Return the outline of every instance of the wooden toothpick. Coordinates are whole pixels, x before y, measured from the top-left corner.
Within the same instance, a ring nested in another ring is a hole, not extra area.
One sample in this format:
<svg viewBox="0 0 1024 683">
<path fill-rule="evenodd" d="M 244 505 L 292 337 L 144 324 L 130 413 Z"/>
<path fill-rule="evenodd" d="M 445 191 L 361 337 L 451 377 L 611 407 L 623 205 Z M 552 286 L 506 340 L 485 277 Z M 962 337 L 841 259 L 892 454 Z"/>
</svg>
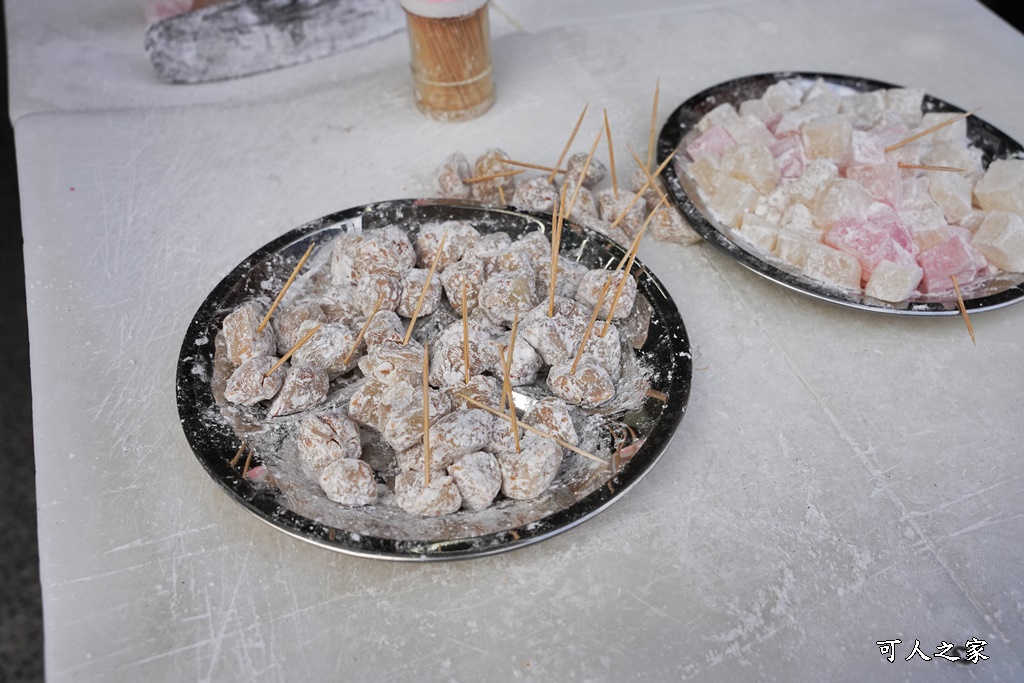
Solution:
<svg viewBox="0 0 1024 683">
<path fill-rule="evenodd" d="M 618 201 L 619 197 L 615 165 L 612 136 L 608 120 L 607 109 L 603 109 L 604 119 L 604 126 L 607 137 L 607 141 L 609 156 L 609 161 L 612 187 L 615 200 Z"/>
<path fill-rule="evenodd" d="M 551 246 L 552 256 L 549 289 L 549 299 L 548 318 L 554 317 L 554 306 L 558 268 L 558 260 L 560 249 L 560 242 L 562 227 L 562 221 L 564 217 L 561 211 L 564 210 L 566 195 L 566 188 L 564 184 L 560 195 L 560 201 L 555 203 L 552 214 L 552 225 Z"/>
<path fill-rule="evenodd" d="M 249 471 L 253 455 L 254 455 L 254 448 L 250 447 L 245 461 L 241 475 L 243 480 Z"/>
<path fill-rule="evenodd" d="M 463 337 L 463 345 L 465 376 L 465 382 L 468 386 L 470 379 L 470 348 L 468 334 L 467 293 L 467 283 L 464 281 L 462 289 L 462 315 Z"/>
<path fill-rule="evenodd" d="M 264 374 L 264 377 L 268 377 L 282 365 L 316 333 L 320 328 L 322 324 L 318 324 L 310 330 L 290 349 Z"/>
<path fill-rule="evenodd" d="M 651 121 L 649 135 L 648 148 L 645 168 L 649 170 L 651 167 L 654 150 L 654 143 L 657 121 L 657 115 L 660 86 L 660 77 L 656 79 L 656 88 L 654 94 L 651 117 Z"/>
<path fill-rule="evenodd" d="M 473 177 L 462 181 L 467 184 L 473 184 L 495 179 L 500 178 L 517 175 L 525 172 L 525 170 L 513 170 L 509 171 L 498 172 L 482 176 Z"/>
<path fill-rule="evenodd" d="M 982 109 L 980 107 L 972 111 L 965 112 L 900 141 L 885 148 L 883 152 L 888 153 L 918 139 L 938 130 L 970 116 Z"/>
<path fill-rule="evenodd" d="M 507 202 L 503 187 L 499 185 L 497 188 L 501 205 L 506 207 Z"/>
<path fill-rule="evenodd" d="M 505 384 L 507 387 L 507 392 L 511 421 L 511 427 L 515 443 L 517 453 L 521 452 L 519 436 L 518 423 L 511 385 L 510 376 L 510 372 L 514 357 L 514 351 L 517 332 L 518 316 L 516 312 L 514 319 L 508 349 L 508 355 L 505 365 Z"/>
<path fill-rule="evenodd" d="M 423 377 L 422 381 L 423 389 L 423 438 L 424 460 L 424 478 L 425 486 L 430 486 L 431 451 L 429 431 L 430 427 L 429 416 L 430 403 L 428 374 L 429 376 L 429 350 L 428 343 L 424 342 L 423 350 L 424 352 L 423 369 L 422 373 Z"/>
<path fill-rule="evenodd" d="M 574 374 L 583 355 L 584 350 L 597 318 L 600 309 L 604 301 L 612 281 L 611 275 L 609 275 L 600 293 L 592 314 L 592 316 L 583 336 L 579 349 L 570 370 L 570 374 Z"/>
<path fill-rule="evenodd" d="M 953 283 L 959 309 L 964 320 L 973 343 L 976 347 L 976 341 L 972 323 L 966 310 L 961 291 L 957 279 L 955 275 L 950 275 L 951 279 Z"/>
<path fill-rule="evenodd" d="M 603 328 L 599 336 L 603 338 L 606 335 L 618 301 L 624 289 L 625 282 L 630 276 L 630 272 L 643 235 L 648 225 L 657 212 L 665 202 L 663 198 L 656 207 L 650 213 L 642 225 L 635 238 L 630 248 L 624 270 L 611 304 L 610 309 Z M 610 281 L 612 276 L 608 276 Z"/>
<path fill-rule="evenodd" d="M 370 324 L 379 310 L 385 296 L 385 292 L 382 292 L 375 305 L 373 311 L 364 323 L 357 336 L 350 351 L 343 360 L 343 365 L 347 366 L 367 331 Z"/>
<path fill-rule="evenodd" d="M 404 338 L 402 344 L 407 344 L 411 336 L 415 324 L 425 299 L 432 278 L 436 269 L 448 235 L 447 229 L 442 237 L 430 269 L 426 278 Z"/>
<path fill-rule="evenodd" d="M 553 168 L 559 168 L 572 144 L 583 120 L 590 103 L 587 103 L 582 110 L 567 142 Z M 553 172 L 549 176 L 549 182 L 553 182 L 556 174 L 557 173 Z"/>
<path fill-rule="evenodd" d="M 556 175 L 566 173 L 566 170 L 555 167 L 545 166 L 531 163 L 508 159 L 504 159 L 503 163 L 516 166 L 550 172 Z"/>
<path fill-rule="evenodd" d="M 581 189 L 591 162 L 597 147 L 604 133 L 604 126 L 603 123 L 594 141 L 586 158 L 578 179 L 576 185 L 574 192 L 566 208 L 566 214 L 571 215 L 573 207 Z"/>
<path fill-rule="evenodd" d="M 285 284 L 259 325 L 257 329 L 257 333 L 262 333 L 266 325 L 296 277 L 298 273 L 310 255 L 315 245 L 315 241 L 308 248 L 291 273 Z"/>
<path fill-rule="evenodd" d="M 651 173 L 641 162 L 635 151 L 627 144 L 627 148 L 630 152 L 635 162 L 646 177 L 648 186 L 654 189 L 664 203 L 668 204 L 668 198 L 656 180 Z"/>
<path fill-rule="evenodd" d="M 233 468 L 236 466 L 246 448 L 246 441 L 247 440 L 243 439 L 240 445 L 233 458 L 230 460 L 229 465 Z"/>
<path fill-rule="evenodd" d="M 909 164 L 902 162 L 898 162 L 897 165 L 899 169 L 908 169 L 932 171 L 959 172 L 960 173 L 966 172 L 966 169 L 944 166 L 939 166 L 915 164 Z"/>
<path fill-rule="evenodd" d="M 542 438 L 550 439 L 565 448 L 604 465 L 608 464 L 606 461 L 569 443 L 564 440 L 545 432 L 526 423 L 520 423 L 521 427 L 526 431 L 530 432 Z M 454 395 L 464 400 L 469 404 L 473 405 L 495 416 L 508 421 L 512 421 L 510 416 L 462 393 L 456 392 Z"/>
<path fill-rule="evenodd" d="M 647 180 L 636 193 L 634 197 L 629 203 L 616 220 L 612 222 L 607 231 L 609 231 L 618 225 L 626 216 L 631 208 L 635 205 L 638 200 L 642 198 L 645 191 L 652 186 L 652 180 Z M 658 168 L 650 175 L 655 182 L 668 163 L 673 159 L 678 147 L 670 153 Z"/>
</svg>

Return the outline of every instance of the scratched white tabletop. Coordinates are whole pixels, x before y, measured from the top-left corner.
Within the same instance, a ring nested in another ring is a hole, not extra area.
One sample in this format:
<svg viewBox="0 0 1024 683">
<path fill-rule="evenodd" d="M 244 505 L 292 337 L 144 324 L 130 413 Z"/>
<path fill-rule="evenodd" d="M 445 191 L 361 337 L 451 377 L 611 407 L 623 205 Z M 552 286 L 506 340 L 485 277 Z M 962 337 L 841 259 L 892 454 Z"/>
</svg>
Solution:
<svg viewBox="0 0 1024 683">
<path fill-rule="evenodd" d="M 1024 141 L 1024 38 L 973 0 L 821 2 L 814 0 L 563 2 L 503 0 L 492 10 L 498 102 L 484 118 L 456 126 L 429 122 L 412 107 L 405 35 L 291 70 L 220 84 L 176 88 L 156 82 L 141 49 L 144 24 L 137 0 L 6 2 L 26 256 L 47 674 L 51 681 L 230 680 L 836 680 L 1024 680 L 1024 423 L 1022 419 L 1024 304 L 974 316 L 975 348 L 959 318 L 905 319 L 842 309 L 780 289 L 709 248 L 644 244 L 639 255 L 668 284 L 695 346 L 693 392 L 680 432 L 653 473 L 612 508 L 570 532 L 513 553 L 455 564 L 399 564 L 335 554 L 287 537 L 246 514 L 208 477 L 191 453 L 178 422 L 173 385 L 178 349 L 190 318 L 211 288 L 245 256 L 284 231 L 328 212 L 381 199 L 431 194 L 431 171 L 454 149 L 474 156 L 493 145 L 541 162 L 555 157 L 584 101 L 607 109 L 618 141 L 643 148 L 655 76 L 661 76 L 661 121 L 682 100 L 709 85 L 746 74 L 786 69 L 849 73 L 915 86 L 964 107 L 984 107 L 984 119 Z M 943 641 L 960 646 L 984 639 L 986 660 L 966 666 L 934 656 Z M 899 639 L 891 663 L 876 642 Z M 597 132 L 597 117 L 585 122 L 581 141 Z M 910 656 L 916 640 L 930 660 Z"/>
</svg>

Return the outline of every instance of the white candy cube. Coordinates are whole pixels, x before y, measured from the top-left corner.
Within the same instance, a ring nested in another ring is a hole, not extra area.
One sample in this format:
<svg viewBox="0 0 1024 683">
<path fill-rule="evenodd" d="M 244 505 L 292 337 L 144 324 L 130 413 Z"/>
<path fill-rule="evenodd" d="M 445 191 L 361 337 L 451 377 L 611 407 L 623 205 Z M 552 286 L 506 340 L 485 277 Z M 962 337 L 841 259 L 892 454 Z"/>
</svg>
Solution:
<svg viewBox="0 0 1024 683">
<path fill-rule="evenodd" d="M 978 249 L 993 265 L 1010 272 L 1024 272 L 1024 218 L 1014 213 L 995 211 L 989 213 L 979 227 L 970 241 L 971 245 Z"/>
<path fill-rule="evenodd" d="M 804 266 L 804 273 L 809 277 L 830 284 L 851 289 L 859 289 L 861 280 L 861 265 L 855 257 L 822 244 L 814 244 L 809 248 Z"/>
<path fill-rule="evenodd" d="M 988 211 L 1009 211 L 1024 215 L 1024 160 L 1018 159 L 993 161 L 982 178 L 974 188 L 974 195 L 982 208 Z"/>
<path fill-rule="evenodd" d="M 772 191 L 778 183 L 780 178 L 780 173 L 774 158 L 766 147 L 753 144 L 739 144 L 723 153 L 721 164 L 721 172 L 752 185 L 762 194 L 766 194 Z"/>
<path fill-rule="evenodd" d="M 721 125 L 728 121 L 734 120 L 740 116 L 733 105 L 729 103 L 724 103 L 719 105 L 706 114 L 698 123 L 696 127 L 701 134 L 716 125 Z"/>
<path fill-rule="evenodd" d="M 773 252 L 779 232 L 779 228 L 776 224 L 752 214 L 747 213 L 742 218 L 739 233 L 762 253 L 769 254 Z"/>
<path fill-rule="evenodd" d="M 922 278 L 923 272 L 920 266 L 890 261 L 881 261 L 875 267 L 865 287 L 865 294 L 870 297 L 889 302 L 899 302 L 909 297 L 914 292 Z"/>
<path fill-rule="evenodd" d="M 850 121 L 846 116 L 835 115 L 818 118 L 806 124 L 802 131 L 805 153 L 808 159 L 828 159 L 838 164 L 843 162 L 849 154 L 851 138 L 853 128 Z"/>
<path fill-rule="evenodd" d="M 727 176 L 723 176 L 716 191 L 711 197 L 708 205 L 714 216 L 725 225 L 732 227 L 738 227 L 743 214 L 754 211 L 760 195 L 753 186 L 740 180 Z"/>
<path fill-rule="evenodd" d="M 972 185 L 967 178 L 957 173 L 938 171 L 929 171 L 927 175 L 929 179 L 929 193 L 934 202 L 938 205 L 948 223 L 956 223 L 970 212 L 972 208 Z"/>
</svg>

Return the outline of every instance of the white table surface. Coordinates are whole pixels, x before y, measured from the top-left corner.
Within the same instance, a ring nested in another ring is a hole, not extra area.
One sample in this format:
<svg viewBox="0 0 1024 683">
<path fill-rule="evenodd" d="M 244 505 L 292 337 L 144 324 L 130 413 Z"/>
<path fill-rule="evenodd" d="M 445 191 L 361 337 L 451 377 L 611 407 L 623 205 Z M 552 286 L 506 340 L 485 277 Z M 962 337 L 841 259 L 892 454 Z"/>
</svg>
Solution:
<svg viewBox="0 0 1024 683">
<path fill-rule="evenodd" d="M 494 144 L 540 163 L 554 159 L 584 101 L 608 109 L 618 146 L 644 147 L 654 76 L 661 75 L 661 119 L 690 94 L 727 78 L 781 68 L 849 73 L 917 86 L 964 107 L 984 106 L 983 117 L 1018 140 L 1024 139 L 1024 38 L 971 0 L 916 0 L 596 3 L 585 18 L 578 2 L 551 12 L 540 0 L 507 0 L 494 43 L 499 101 L 487 116 L 458 126 L 428 122 L 412 106 L 404 35 L 323 62 L 241 81 L 190 88 L 158 85 L 141 53 L 141 20 L 115 15 L 132 2 L 7 2 L 12 90 L 25 240 L 47 674 L 50 681 L 229 680 L 874 680 L 1021 680 L 1024 676 L 1024 430 L 1021 419 L 1023 305 L 973 316 L 977 348 L 959 318 L 910 319 L 846 310 L 791 293 L 749 273 L 705 245 L 684 247 L 645 243 L 639 255 L 669 287 L 695 347 L 693 392 L 680 432 L 652 474 L 606 512 L 563 535 L 512 553 L 474 561 L 421 565 L 358 559 L 312 547 L 263 525 L 231 501 L 193 458 L 178 422 L 174 391 L 175 362 L 188 321 L 211 288 L 245 256 L 281 233 L 319 215 L 380 199 L 429 194 L 432 169 L 456 148 L 473 157 Z M 937 659 L 904 661 L 917 638 L 930 656 L 942 640 L 962 644 L 974 637 L 986 640 L 989 660 L 967 667 Z M 893 664 L 880 655 L 876 640 L 902 639 Z M 587 120 L 576 148 L 585 150 L 599 123 Z"/>
</svg>

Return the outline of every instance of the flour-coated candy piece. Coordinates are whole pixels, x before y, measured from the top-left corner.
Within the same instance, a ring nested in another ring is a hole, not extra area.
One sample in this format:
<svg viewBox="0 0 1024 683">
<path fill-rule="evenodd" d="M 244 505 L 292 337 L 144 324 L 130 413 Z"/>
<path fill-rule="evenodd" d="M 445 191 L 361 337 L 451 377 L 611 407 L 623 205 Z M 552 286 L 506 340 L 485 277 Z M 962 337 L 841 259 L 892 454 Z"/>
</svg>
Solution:
<svg viewBox="0 0 1024 683">
<path fill-rule="evenodd" d="M 484 451 L 477 451 L 461 455 L 448 469 L 448 474 L 454 479 L 462 498 L 462 507 L 471 510 L 481 510 L 487 508 L 500 490 L 502 481 L 501 470 L 497 460 L 493 455 Z"/>
<path fill-rule="evenodd" d="M 538 437 L 529 437 L 521 442 L 521 452 L 506 452 L 497 456 L 502 476 L 501 490 L 507 497 L 518 500 L 530 500 L 536 498 L 546 491 L 556 476 L 562 459 L 562 448 L 552 440 Z"/>
<path fill-rule="evenodd" d="M 224 396 L 227 401 L 244 406 L 253 406 L 261 401 L 273 398 L 281 388 L 286 372 L 283 366 L 277 369 L 268 377 L 264 376 L 278 360 L 276 356 L 257 356 L 247 360 L 237 367 L 228 379 L 225 389 Z"/>
<path fill-rule="evenodd" d="M 414 244 L 417 255 L 417 263 L 421 268 L 429 269 L 433 263 L 444 238 L 444 248 L 437 262 L 437 271 L 441 272 L 449 266 L 459 261 L 475 248 L 480 238 L 479 232 L 467 221 L 452 221 L 427 224 L 421 227 Z"/>
<path fill-rule="evenodd" d="M 316 329 L 312 336 L 292 355 L 292 362 L 297 365 L 306 365 L 324 370 L 331 380 L 355 368 L 361 355 L 358 351 L 353 352 L 357 334 L 342 323 L 319 323 L 308 319 L 299 327 L 299 333 L 303 336 Z M 346 363 L 346 358 L 351 352 L 351 357 Z"/>
<path fill-rule="evenodd" d="M 548 373 L 547 384 L 552 393 L 570 404 L 593 408 L 605 403 L 615 395 L 615 385 L 607 371 L 591 358 L 583 357 L 578 365 L 575 373 L 571 372 L 572 360 L 554 367 Z"/>
<path fill-rule="evenodd" d="M 525 413 L 522 420 L 551 436 L 556 437 L 573 445 L 578 445 L 579 440 L 568 404 L 562 399 L 555 397 L 545 397 L 532 405 Z"/>
<path fill-rule="evenodd" d="M 402 509 L 409 513 L 427 517 L 437 517 L 455 512 L 462 506 L 462 498 L 454 478 L 446 475 L 432 475 L 430 485 L 426 485 L 423 472 L 409 470 L 400 473 L 395 480 L 395 502 Z"/>
<path fill-rule="evenodd" d="M 298 330 L 306 320 L 317 322 L 326 322 L 327 317 L 320 305 L 311 301 L 297 303 L 287 307 L 280 307 L 272 319 L 277 333 L 277 353 L 283 355 L 299 342 L 303 334 Z"/>
<path fill-rule="evenodd" d="M 503 194 L 506 202 L 513 198 L 515 190 L 515 176 L 509 175 L 473 183 L 471 187 L 471 197 L 475 200 L 488 205 L 498 205 L 502 203 L 501 198 Z M 504 163 L 510 157 L 502 149 L 492 148 L 479 157 L 474 164 L 473 177 L 483 177 L 511 170 L 519 170 Z"/>
<path fill-rule="evenodd" d="M 576 300 L 592 308 L 596 305 L 606 282 L 610 277 L 612 281 L 609 286 L 598 314 L 599 318 L 606 318 L 611 307 L 611 303 L 624 276 L 622 272 L 602 269 L 592 269 L 584 276 L 575 295 Z M 615 306 L 613 319 L 624 318 L 628 316 L 633 307 L 637 292 L 636 282 L 632 275 L 625 275 L 627 281 L 622 287 L 622 292 Z"/>
<path fill-rule="evenodd" d="M 361 441 L 359 429 L 355 421 L 339 413 L 324 413 L 307 417 L 302 421 L 297 434 L 297 449 L 300 455 L 314 471 L 320 472 L 335 460 L 342 458 L 358 459 L 361 454 Z"/>
<path fill-rule="evenodd" d="M 471 186 L 463 181 L 472 177 L 472 170 L 466 156 L 460 152 L 455 152 L 447 158 L 438 170 L 437 181 L 441 196 L 446 198 L 461 199 L 469 199 L 471 192 Z"/>
<path fill-rule="evenodd" d="M 552 182 L 548 180 L 548 175 L 531 178 L 518 183 L 511 204 L 516 207 L 524 210 L 549 213 L 553 210 L 555 203 L 559 201 L 560 194 Z"/>
<path fill-rule="evenodd" d="M 395 226 L 388 226 L 363 233 L 363 238 L 356 248 L 356 266 L 360 274 L 387 272 L 400 276 L 416 264 L 416 253 L 406 232 Z"/>
<path fill-rule="evenodd" d="M 377 312 L 367 327 L 363 340 L 368 351 L 372 350 L 385 344 L 401 344 L 406 330 L 400 318 L 394 311 L 384 310 Z"/>
<path fill-rule="evenodd" d="M 417 344 L 409 344 L 405 345 L 389 343 L 385 343 L 375 347 L 359 360 L 359 367 L 364 375 L 387 384 L 396 384 L 401 383 L 418 384 L 422 382 L 423 348 Z"/>
<path fill-rule="evenodd" d="M 468 257 L 447 267 L 443 272 L 436 276 L 441 283 L 450 306 L 461 314 L 462 305 L 463 287 L 465 288 L 467 310 L 471 311 L 477 306 L 479 293 L 484 281 L 485 270 L 483 262 L 475 257 Z"/>
<path fill-rule="evenodd" d="M 454 411 L 436 420 L 430 427 L 430 440 L 432 456 L 438 467 L 447 467 L 462 455 L 482 449 L 490 441 L 493 417 L 484 410 L 474 409 Z"/>
<path fill-rule="evenodd" d="M 418 304 L 429 274 L 429 270 L 415 268 L 410 270 L 403 276 L 401 296 L 396 311 L 401 317 L 412 318 Z M 420 317 L 428 316 L 436 310 L 441 300 L 442 290 L 441 282 L 435 273 L 430 279 L 419 312 Z"/>
<path fill-rule="evenodd" d="M 258 301 L 248 301 L 237 308 L 224 319 L 223 328 L 227 357 L 233 364 L 237 365 L 253 357 L 274 355 L 277 346 L 275 330 L 270 320 L 261 332 L 256 332 L 266 310 Z"/>
<path fill-rule="evenodd" d="M 388 272 L 364 274 L 355 290 L 352 300 L 364 319 L 373 312 L 379 299 L 381 302 L 378 310 L 396 310 L 403 302 L 403 276 Z"/>
<path fill-rule="evenodd" d="M 322 370 L 306 366 L 294 365 L 287 370 L 281 389 L 270 406 L 268 414 L 271 417 L 285 416 L 315 407 L 324 401 L 328 393 L 329 381 L 327 374 Z"/>
<path fill-rule="evenodd" d="M 335 461 L 326 466 L 321 475 L 319 481 L 321 487 L 330 500 L 346 506 L 360 506 L 374 504 L 377 500 L 377 485 L 373 469 L 365 462 L 357 459 L 344 458 Z"/>
<path fill-rule="evenodd" d="M 511 325 L 517 313 L 524 314 L 539 303 L 534 286 L 535 275 L 532 271 L 526 272 L 500 273 L 492 276 L 482 286 L 478 301 L 480 307 L 495 323 Z"/>
</svg>

